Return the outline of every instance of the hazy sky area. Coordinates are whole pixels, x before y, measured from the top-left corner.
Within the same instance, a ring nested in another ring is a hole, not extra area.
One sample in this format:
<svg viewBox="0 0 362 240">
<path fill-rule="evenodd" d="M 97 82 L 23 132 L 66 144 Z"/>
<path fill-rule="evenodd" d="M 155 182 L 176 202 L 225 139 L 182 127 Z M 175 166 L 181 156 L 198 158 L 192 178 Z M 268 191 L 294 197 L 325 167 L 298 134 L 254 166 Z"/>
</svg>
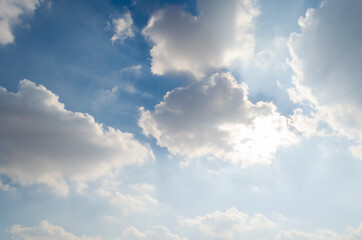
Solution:
<svg viewBox="0 0 362 240">
<path fill-rule="evenodd" d="M 0 239 L 9 240 L 362 240 L 362 0 L 318 0 L 102 0 L 0 0 Z"/>
</svg>

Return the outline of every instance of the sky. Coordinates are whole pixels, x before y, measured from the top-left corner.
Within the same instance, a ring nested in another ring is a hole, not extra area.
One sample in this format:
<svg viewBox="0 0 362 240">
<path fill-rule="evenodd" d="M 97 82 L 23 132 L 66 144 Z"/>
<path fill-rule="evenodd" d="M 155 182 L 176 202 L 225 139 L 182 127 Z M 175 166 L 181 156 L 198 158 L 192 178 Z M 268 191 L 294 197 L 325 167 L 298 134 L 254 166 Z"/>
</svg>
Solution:
<svg viewBox="0 0 362 240">
<path fill-rule="evenodd" d="M 360 66 L 362 53 L 362 1 L 316 0 L 151 0 L 85 0 L 71 1 L 49 0 L 0 0 L 0 239 L 11 240 L 362 240 L 362 71 Z"/>
</svg>

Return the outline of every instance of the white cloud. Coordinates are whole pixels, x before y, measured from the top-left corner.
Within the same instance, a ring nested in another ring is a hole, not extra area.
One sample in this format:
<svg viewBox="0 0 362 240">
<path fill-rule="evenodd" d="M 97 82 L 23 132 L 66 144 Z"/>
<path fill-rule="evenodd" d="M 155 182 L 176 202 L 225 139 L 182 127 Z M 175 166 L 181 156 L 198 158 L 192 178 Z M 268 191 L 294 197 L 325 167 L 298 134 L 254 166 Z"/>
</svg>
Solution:
<svg viewBox="0 0 362 240">
<path fill-rule="evenodd" d="M 116 239 L 117 240 L 187 240 L 186 238 L 182 238 L 177 235 L 170 232 L 166 227 L 162 226 L 155 226 L 150 230 L 145 232 L 141 232 L 137 229 L 135 227 L 131 227 L 124 230 L 121 237 Z"/>
<path fill-rule="evenodd" d="M 82 236 L 77 236 L 64 230 L 62 227 L 53 225 L 46 221 L 42 221 L 39 226 L 33 227 L 23 227 L 20 225 L 15 225 L 11 226 L 8 230 L 11 235 L 11 239 L 14 240 L 70 240 L 99 240 L 102 238 L 96 237 L 88 237 L 84 235 Z"/>
<path fill-rule="evenodd" d="M 362 239 L 362 224 L 361 222 L 357 228 L 354 228 L 350 226 L 348 226 L 346 230 L 347 230 L 347 235 L 345 236 L 345 240 L 358 240 Z"/>
<path fill-rule="evenodd" d="M 147 26 L 143 29 L 143 34 L 152 41 L 154 45 L 150 53 L 152 57 L 151 69 L 152 73 L 162 75 L 169 72 L 184 71 L 191 73 L 197 78 L 203 77 L 207 71 L 213 68 L 220 68 L 228 66 L 234 59 L 239 58 L 246 63 L 253 54 L 255 42 L 252 32 L 253 24 L 253 19 L 259 13 L 254 0 L 232 0 L 228 1 L 206 0 L 198 0 L 198 16 L 194 16 L 179 6 L 173 6 L 160 10 L 153 14 L 149 21 Z"/>
<path fill-rule="evenodd" d="M 0 178 L 0 190 L 5 191 L 15 191 L 15 189 L 8 184 L 4 184 L 1 180 Z"/>
<path fill-rule="evenodd" d="M 111 206 L 112 205 L 121 209 L 123 213 L 128 214 L 132 212 L 144 213 L 145 212 L 158 205 L 158 201 L 150 195 L 148 194 L 125 194 L 118 192 L 110 199 Z"/>
<path fill-rule="evenodd" d="M 18 93 L 12 93 L 0 87 L 0 136 L 2 143 L 0 147 L 0 173 L 8 175 L 13 181 L 25 185 L 40 183 L 45 184 L 53 188 L 60 195 L 68 194 L 68 180 L 78 182 L 80 186 L 84 187 L 84 183 L 89 180 L 94 180 L 126 165 L 141 164 L 153 156 L 149 148 L 136 141 L 131 133 L 125 133 L 109 127 L 105 129 L 102 124 L 97 123 L 91 115 L 77 112 L 72 112 L 65 109 L 64 104 L 60 103 L 57 96 L 42 85 L 38 86 L 31 81 L 25 80 L 20 82 Z"/>
<path fill-rule="evenodd" d="M 356 228 L 349 226 L 346 229 L 346 233 L 342 235 L 326 229 L 322 230 L 317 230 L 313 233 L 308 232 L 304 232 L 298 231 L 294 229 L 286 231 L 287 230 L 283 230 L 276 236 L 276 240 L 358 240 L 362 239 L 362 223 L 360 223 L 360 225 Z"/>
<path fill-rule="evenodd" d="M 293 229 L 288 231 L 284 230 L 283 230 L 276 236 L 276 240 L 342 240 L 341 236 L 329 230 L 318 230 L 314 233 L 309 233 L 298 231 Z"/>
<path fill-rule="evenodd" d="M 358 240 L 362 239 L 362 223 L 360 223 L 360 225 L 356 228 L 349 226 L 346 229 L 346 233 L 342 235 L 326 229 L 322 230 L 317 230 L 313 233 L 309 232 L 304 232 L 293 229 L 291 230 L 283 230 L 276 236 L 276 240 Z"/>
<path fill-rule="evenodd" d="M 111 27 L 110 25 L 112 25 L 112 30 L 114 31 L 114 34 L 111 39 L 112 43 L 113 43 L 118 40 L 121 42 L 128 38 L 132 38 L 135 36 L 133 31 L 132 29 L 133 21 L 131 15 L 129 11 L 125 12 L 122 17 L 118 18 L 113 18 L 111 23 L 108 24 L 107 28 L 110 29 Z"/>
<path fill-rule="evenodd" d="M 116 182 L 109 178 L 107 178 L 102 180 L 102 187 L 95 190 L 95 193 L 103 197 L 109 198 L 109 203 L 113 206 L 120 209 L 124 214 L 137 213 L 143 213 L 150 210 L 155 207 L 160 203 L 152 195 L 155 191 L 155 187 L 147 183 L 136 184 L 132 184 L 122 187 L 120 182 Z"/>
<path fill-rule="evenodd" d="M 0 44 L 6 44 L 13 43 L 15 39 L 12 30 L 13 26 L 21 24 L 21 17 L 25 15 L 29 15 L 34 13 L 35 9 L 40 5 L 41 0 L 0 0 Z"/>
<path fill-rule="evenodd" d="M 212 213 L 208 214 L 204 216 L 198 216 L 194 218 L 190 219 L 180 217 L 180 223 L 193 227 L 197 227 L 200 232 L 208 236 L 213 238 L 217 238 L 230 239 L 235 237 L 239 234 L 248 232 L 253 230 L 257 230 L 274 227 L 276 225 L 261 214 L 256 214 L 252 219 L 246 214 L 239 211 L 235 208 L 230 208 L 224 212 L 216 211 Z"/>
<path fill-rule="evenodd" d="M 126 67 L 123 68 L 119 71 L 122 73 L 126 72 L 130 72 L 139 73 L 141 71 L 142 67 L 143 66 L 139 64 L 137 65 L 133 65 Z"/>
<path fill-rule="evenodd" d="M 362 96 L 360 89 L 362 89 L 362 69 L 360 65 L 362 53 L 361 43 L 362 37 L 362 30 L 358 23 L 362 21 L 362 16 L 360 13 L 362 9 L 362 2 L 358 0 L 344 1 L 332 0 L 328 0 L 320 7 L 316 9 L 309 9 L 304 18 L 302 16 L 298 21 L 301 28 L 301 32 L 291 34 L 288 45 L 292 57 L 290 63 L 295 73 L 293 80 L 295 87 L 289 90 L 292 101 L 308 104 L 318 112 L 315 115 L 317 124 L 321 118 L 335 131 L 344 136 L 357 141 L 361 144 L 362 140 L 362 110 L 361 106 Z M 353 154 L 361 159 L 362 157 L 357 151 L 353 151 Z"/>
<path fill-rule="evenodd" d="M 287 146 L 297 141 L 297 137 L 288 129 L 288 119 L 278 113 L 274 104 L 269 102 L 259 102 L 254 104 L 249 101 L 247 95 L 247 85 L 238 83 L 228 72 L 221 74 L 214 74 L 207 83 L 197 82 L 187 88 L 177 88 L 167 93 L 162 102 L 155 106 L 154 111 L 140 109 L 139 125 L 143 130 L 144 134 L 155 137 L 159 146 L 166 147 L 173 154 L 177 154 L 189 157 L 196 157 L 211 155 L 236 165 L 246 166 L 256 164 L 270 164 L 274 155 L 279 147 Z"/>
</svg>

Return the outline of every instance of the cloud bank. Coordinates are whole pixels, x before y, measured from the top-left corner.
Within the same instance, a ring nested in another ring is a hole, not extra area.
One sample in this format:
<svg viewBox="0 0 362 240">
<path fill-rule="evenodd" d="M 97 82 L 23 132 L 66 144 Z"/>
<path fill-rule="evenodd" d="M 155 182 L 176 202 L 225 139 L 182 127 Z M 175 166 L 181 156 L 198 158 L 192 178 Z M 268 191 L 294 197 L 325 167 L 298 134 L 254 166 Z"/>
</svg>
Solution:
<svg viewBox="0 0 362 240">
<path fill-rule="evenodd" d="M 39 226 L 33 227 L 23 227 L 20 225 L 14 225 L 9 228 L 8 231 L 11 235 L 11 240 L 50 240 L 48 239 L 55 240 L 102 240 L 98 237 L 88 237 L 84 235 L 82 236 L 77 236 L 64 230 L 62 227 L 53 225 L 46 221 L 42 221 Z"/>
<path fill-rule="evenodd" d="M 177 235 L 170 232 L 167 227 L 161 226 L 155 226 L 150 230 L 145 232 L 141 232 L 137 229 L 135 227 L 131 227 L 124 230 L 121 237 L 114 240 L 187 240 L 186 238 L 182 238 Z"/>
<path fill-rule="evenodd" d="M 0 163 L 0 173 L 9 176 L 15 182 L 24 185 L 39 183 L 45 184 L 51 187 L 60 195 L 66 195 L 69 191 L 67 181 L 73 181 L 81 185 L 90 180 L 94 180 L 112 171 L 127 165 L 140 164 L 153 157 L 151 150 L 134 139 L 132 134 L 119 131 L 110 127 L 105 128 L 102 124 L 96 122 L 91 115 L 66 110 L 64 104 L 60 103 L 57 96 L 42 85 L 38 85 L 28 80 L 22 80 L 19 85 L 18 93 L 12 93 L 0 87 L 0 152 L 1 156 Z"/>
<path fill-rule="evenodd" d="M 238 234 L 248 232 L 252 230 L 263 229 L 273 227 L 274 223 L 267 219 L 264 215 L 260 214 L 256 214 L 252 219 L 246 214 L 239 211 L 235 208 L 230 208 L 224 212 L 216 211 L 212 213 L 208 214 L 204 216 L 198 216 L 194 218 L 190 219 L 185 218 L 181 217 L 180 222 L 191 227 L 196 227 L 199 231 L 205 235 L 213 238 L 224 239 L 234 239 Z"/>
</svg>

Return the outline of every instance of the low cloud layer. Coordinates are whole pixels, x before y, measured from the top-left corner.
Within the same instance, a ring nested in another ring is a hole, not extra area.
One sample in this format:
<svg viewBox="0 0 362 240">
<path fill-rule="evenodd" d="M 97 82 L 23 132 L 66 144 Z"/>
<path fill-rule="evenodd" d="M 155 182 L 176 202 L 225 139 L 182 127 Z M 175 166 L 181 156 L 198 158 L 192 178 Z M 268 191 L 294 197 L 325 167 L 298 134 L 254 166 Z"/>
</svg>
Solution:
<svg viewBox="0 0 362 240">
<path fill-rule="evenodd" d="M 235 208 L 230 208 L 224 212 L 216 211 L 212 213 L 208 214 L 204 216 L 198 216 L 194 218 L 190 219 L 180 217 L 180 222 L 191 227 L 195 227 L 203 234 L 210 237 L 220 239 L 236 239 L 238 235 L 249 232 L 253 230 L 257 230 L 274 227 L 272 226 L 276 225 L 261 214 L 257 214 L 251 218 L 246 214 L 239 211 Z"/>
<path fill-rule="evenodd" d="M 278 113 L 274 104 L 269 102 L 259 102 L 254 104 L 247 99 L 247 85 L 238 83 L 228 72 L 221 74 L 214 74 L 206 84 L 198 82 L 188 87 L 174 89 L 166 94 L 162 102 L 155 106 L 154 112 L 140 108 L 139 126 L 143 129 L 144 134 L 155 137 L 159 146 L 166 147 L 172 154 L 190 157 L 197 157 L 210 155 L 233 164 L 245 167 L 256 164 L 270 164 L 278 148 L 297 142 L 297 138 L 288 126 L 288 119 Z"/>
<path fill-rule="evenodd" d="M 213 68 L 220 68 L 228 66 L 235 58 L 239 58 L 245 62 L 252 56 L 254 49 L 255 41 L 252 33 L 253 19 L 259 13 L 254 0 L 234 0 L 228 1 L 206 0 L 198 0 L 198 16 L 194 16 L 179 6 L 171 6 L 155 12 L 144 29 L 143 34 L 152 41 L 154 45 L 150 53 L 152 57 L 151 68 L 152 73 L 160 75 L 170 72 L 188 72 L 192 74 L 197 78 L 203 77 L 207 71 Z"/>
<path fill-rule="evenodd" d="M 29 15 L 33 14 L 35 10 L 40 4 L 41 0 L 16 0 L 18 1 L 1 0 L 0 3 L 0 44 L 4 44 L 2 45 L 13 43 L 15 39 L 12 28 L 17 25 L 21 24 L 22 20 L 20 19 L 25 15 Z"/>
<path fill-rule="evenodd" d="M 306 12 L 306 16 L 299 19 L 301 33 L 292 33 L 289 42 L 289 48 L 292 58 L 290 64 L 296 74 L 293 79 L 295 87 L 289 90 L 290 95 L 293 101 L 310 105 L 316 112 L 313 116 L 308 118 L 299 113 L 299 119 L 303 118 L 310 123 L 324 121 L 340 134 L 356 141 L 357 146 L 362 144 L 362 110 L 361 106 L 362 96 L 360 92 L 362 85 L 361 77 L 362 70 L 360 66 L 362 53 L 361 43 L 362 37 L 362 30 L 360 26 L 362 2 L 358 0 L 345 1 L 329 0 L 323 2 L 322 6 L 316 9 L 310 9 Z M 352 154 L 362 159 L 360 147 L 352 147 Z M 311 135 L 310 126 L 301 124 L 299 128 Z"/>
<path fill-rule="evenodd" d="M 144 232 L 139 231 L 137 228 L 133 227 L 127 228 L 127 229 L 123 231 L 122 236 L 114 240 L 187 240 L 186 238 L 182 238 L 177 235 L 170 232 L 166 227 L 162 226 L 153 226 L 151 230 Z"/>
<path fill-rule="evenodd" d="M 9 228 L 8 231 L 10 234 L 12 240 L 69 240 L 102 240 L 98 237 L 88 237 L 84 235 L 82 236 L 77 236 L 63 229 L 62 227 L 53 225 L 46 221 L 42 221 L 39 226 L 33 227 L 23 227 L 20 225 L 14 225 Z"/>
<path fill-rule="evenodd" d="M 314 232 L 304 232 L 293 229 L 291 230 L 283 230 L 276 236 L 276 240 L 357 240 L 362 239 L 362 223 L 356 228 L 352 228 L 354 227 L 348 226 L 346 229 L 346 233 L 342 235 L 327 229 L 321 230 L 317 230 Z"/>
<path fill-rule="evenodd" d="M 58 195 L 66 195 L 69 190 L 67 181 L 73 181 L 82 186 L 87 180 L 94 180 L 112 171 L 127 165 L 140 164 L 153 157 L 151 150 L 134 139 L 132 134 L 123 132 L 109 127 L 105 128 L 102 124 L 96 122 L 91 115 L 66 110 L 64 104 L 60 103 L 56 95 L 43 86 L 24 79 L 19 85 L 18 93 L 12 93 L 0 87 L 0 152 L 1 156 L 0 163 L 0 174 L 6 174 L 14 182 L 24 185 L 39 183 L 45 184 L 53 188 Z"/>
</svg>

